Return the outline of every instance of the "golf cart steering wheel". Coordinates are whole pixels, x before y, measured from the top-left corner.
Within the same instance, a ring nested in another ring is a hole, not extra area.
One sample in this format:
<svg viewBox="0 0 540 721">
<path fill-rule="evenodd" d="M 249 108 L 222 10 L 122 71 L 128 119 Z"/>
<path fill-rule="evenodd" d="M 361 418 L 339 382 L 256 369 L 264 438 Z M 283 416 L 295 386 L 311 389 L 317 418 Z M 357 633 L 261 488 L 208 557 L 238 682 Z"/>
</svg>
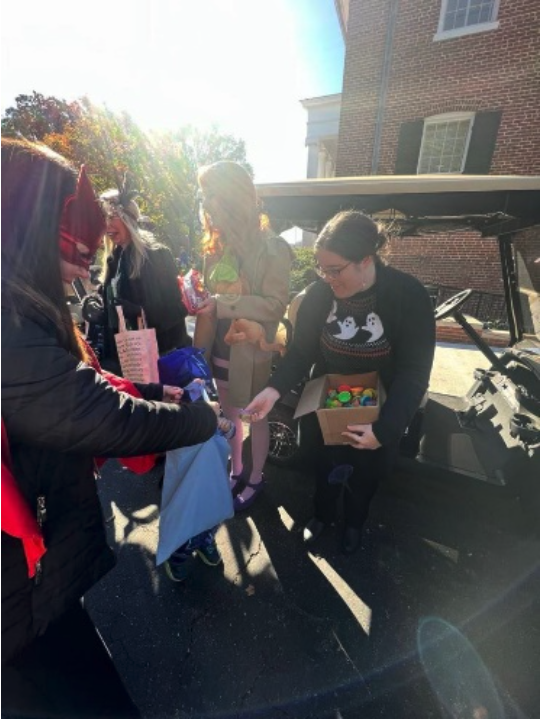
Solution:
<svg viewBox="0 0 540 721">
<path fill-rule="evenodd" d="M 436 308 L 434 312 L 435 320 L 439 321 L 450 316 L 464 304 L 474 291 L 471 289 L 466 289 L 451 297 Z"/>
</svg>

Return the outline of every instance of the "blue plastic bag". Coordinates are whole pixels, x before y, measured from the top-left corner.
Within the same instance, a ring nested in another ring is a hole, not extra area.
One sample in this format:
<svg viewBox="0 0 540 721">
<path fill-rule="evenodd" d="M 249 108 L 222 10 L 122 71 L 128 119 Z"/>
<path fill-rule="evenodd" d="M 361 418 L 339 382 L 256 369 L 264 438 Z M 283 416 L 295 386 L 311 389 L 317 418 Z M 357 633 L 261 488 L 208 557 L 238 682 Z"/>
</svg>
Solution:
<svg viewBox="0 0 540 721">
<path fill-rule="evenodd" d="M 187 347 L 175 350 L 158 359 L 158 367 L 160 382 L 164 384 L 183 387 L 190 383 L 194 378 L 200 378 L 211 384 L 212 382 L 212 374 L 204 356 L 204 350 L 193 347 Z"/>
<path fill-rule="evenodd" d="M 219 435 L 215 435 L 204 443 L 167 452 L 160 513 L 159 538 L 156 560 L 157 566 L 169 558 L 171 554 L 190 538 L 219 524 L 234 515 L 233 501 L 230 489 L 227 468 L 229 445 L 226 439 Z"/>
</svg>

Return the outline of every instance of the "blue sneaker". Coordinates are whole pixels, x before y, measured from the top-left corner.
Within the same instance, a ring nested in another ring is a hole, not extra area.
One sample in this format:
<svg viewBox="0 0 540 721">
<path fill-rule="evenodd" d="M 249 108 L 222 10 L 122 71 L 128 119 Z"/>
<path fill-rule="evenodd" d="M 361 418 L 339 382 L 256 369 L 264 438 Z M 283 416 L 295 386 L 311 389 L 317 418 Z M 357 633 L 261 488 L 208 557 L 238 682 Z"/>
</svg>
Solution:
<svg viewBox="0 0 540 721">
<path fill-rule="evenodd" d="M 223 559 L 218 549 L 214 538 L 211 538 L 208 542 L 196 549 L 196 553 L 206 565 L 215 567 L 222 563 Z"/>
<path fill-rule="evenodd" d="M 164 562 L 164 568 L 169 579 L 175 582 L 183 582 L 191 574 L 193 566 L 193 550 L 189 546 L 189 541 L 188 541 L 171 555 L 168 560 Z"/>
<path fill-rule="evenodd" d="M 192 570 L 187 560 L 179 563 L 178 562 L 174 562 L 170 559 L 164 562 L 164 567 L 166 574 L 171 581 L 176 582 L 183 582 L 188 578 Z"/>
</svg>

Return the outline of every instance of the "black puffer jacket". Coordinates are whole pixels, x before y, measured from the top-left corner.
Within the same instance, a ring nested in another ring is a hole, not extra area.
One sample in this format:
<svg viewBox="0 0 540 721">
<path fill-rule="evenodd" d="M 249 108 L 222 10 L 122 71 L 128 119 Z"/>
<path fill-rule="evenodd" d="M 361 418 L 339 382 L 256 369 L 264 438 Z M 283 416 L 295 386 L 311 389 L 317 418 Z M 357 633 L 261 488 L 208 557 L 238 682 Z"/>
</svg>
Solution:
<svg viewBox="0 0 540 721">
<path fill-rule="evenodd" d="M 43 530 L 47 552 L 43 558 L 40 584 L 29 579 L 21 542 L 2 532 L 2 659 L 8 659 L 38 635 L 114 565 L 113 554 L 107 545 L 94 475 L 94 457 L 117 457 L 157 452 L 205 441 L 215 432 L 217 420 L 213 411 L 206 403 L 178 406 L 139 400 L 118 392 L 90 367 L 80 362 L 58 344 L 54 328 L 45 321 L 24 320 L 19 326 L 2 310 L 2 414 L 11 448 L 14 475 L 29 505 L 36 514 L 40 502 L 46 511 Z"/>
<path fill-rule="evenodd" d="M 148 326 L 155 329 L 159 351 L 162 355 L 176 348 L 191 345 L 191 340 L 186 330 L 185 319 L 187 312 L 182 300 L 178 284 L 178 273 L 170 250 L 162 245 L 147 249 L 147 257 L 142 264 L 139 277 L 131 278 L 129 274 L 133 246 L 129 245 L 124 249 L 117 247 L 107 261 L 107 272 L 102 291 L 104 310 L 101 320 L 105 328 L 105 358 L 117 358 L 114 335 L 118 330 L 118 321 L 115 303 L 122 304 L 128 328 L 137 329 L 137 319 L 144 309 Z"/>
</svg>

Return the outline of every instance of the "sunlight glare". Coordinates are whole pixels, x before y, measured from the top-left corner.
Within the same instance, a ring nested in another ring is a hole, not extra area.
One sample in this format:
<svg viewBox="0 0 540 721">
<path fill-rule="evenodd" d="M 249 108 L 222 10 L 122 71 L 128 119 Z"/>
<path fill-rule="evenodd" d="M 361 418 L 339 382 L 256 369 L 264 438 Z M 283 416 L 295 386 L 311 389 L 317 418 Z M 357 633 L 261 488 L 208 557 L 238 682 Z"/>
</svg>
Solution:
<svg viewBox="0 0 540 721">
<path fill-rule="evenodd" d="M 309 552 L 308 556 L 335 589 L 347 606 L 360 625 L 364 632 L 369 636 L 372 616 L 371 609 L 353 590 L 325 559 L 310 553 Z"/>
<path fill-rule="evenodd" d="M 204 130 L 216 124 L 220 131 L 245 140 L 248 160 L 254 168 L 256 182 L 305 178 L 307 157 L 305 147 L 305 112 L 300 104 L 302 89 L 311 70 L 299 54 L 292 9 L 288 0 L 274 0 L 271 12 L 262 13 L 253 0 L 236 0 L 224 3 L 220 0 L 141 0 L 136 4 L 96 0 L 81 19 L 67 0 L 53 0 L 53 6 L 35 3 L 32 17 L 21 18 L 19 8 L 8 4 L 4 10 L 4 39 L 10 40 L 2 50 L 3 81 L 2 98 L 11 103 L 17 93 L 31 93 L 34 88 L 44 94 L 72 100 L 86 96 L 96 105 L 104 105 L 114 112 L 127 112 L 143 130 L 173 130 L 189 124 Z M 62 43 L 51 43 L 49 34 L 43 31 L 50 23 L 51 12 L 55 19 L 55 32 L 60 33 Z M 23 41 L 33 48 L 33 55 L 17 52 Z M 32 87 L 23 87 L 17 77 L 32 77 Z"/>
<path fill-rule="evenodd" d="M 283 524 L 288 531 L 292 531 L 294 527 L 294 521 L 292 518 L 282 506 L 278 506 L 278 511 L 280 518 Z"/>
</svg>

